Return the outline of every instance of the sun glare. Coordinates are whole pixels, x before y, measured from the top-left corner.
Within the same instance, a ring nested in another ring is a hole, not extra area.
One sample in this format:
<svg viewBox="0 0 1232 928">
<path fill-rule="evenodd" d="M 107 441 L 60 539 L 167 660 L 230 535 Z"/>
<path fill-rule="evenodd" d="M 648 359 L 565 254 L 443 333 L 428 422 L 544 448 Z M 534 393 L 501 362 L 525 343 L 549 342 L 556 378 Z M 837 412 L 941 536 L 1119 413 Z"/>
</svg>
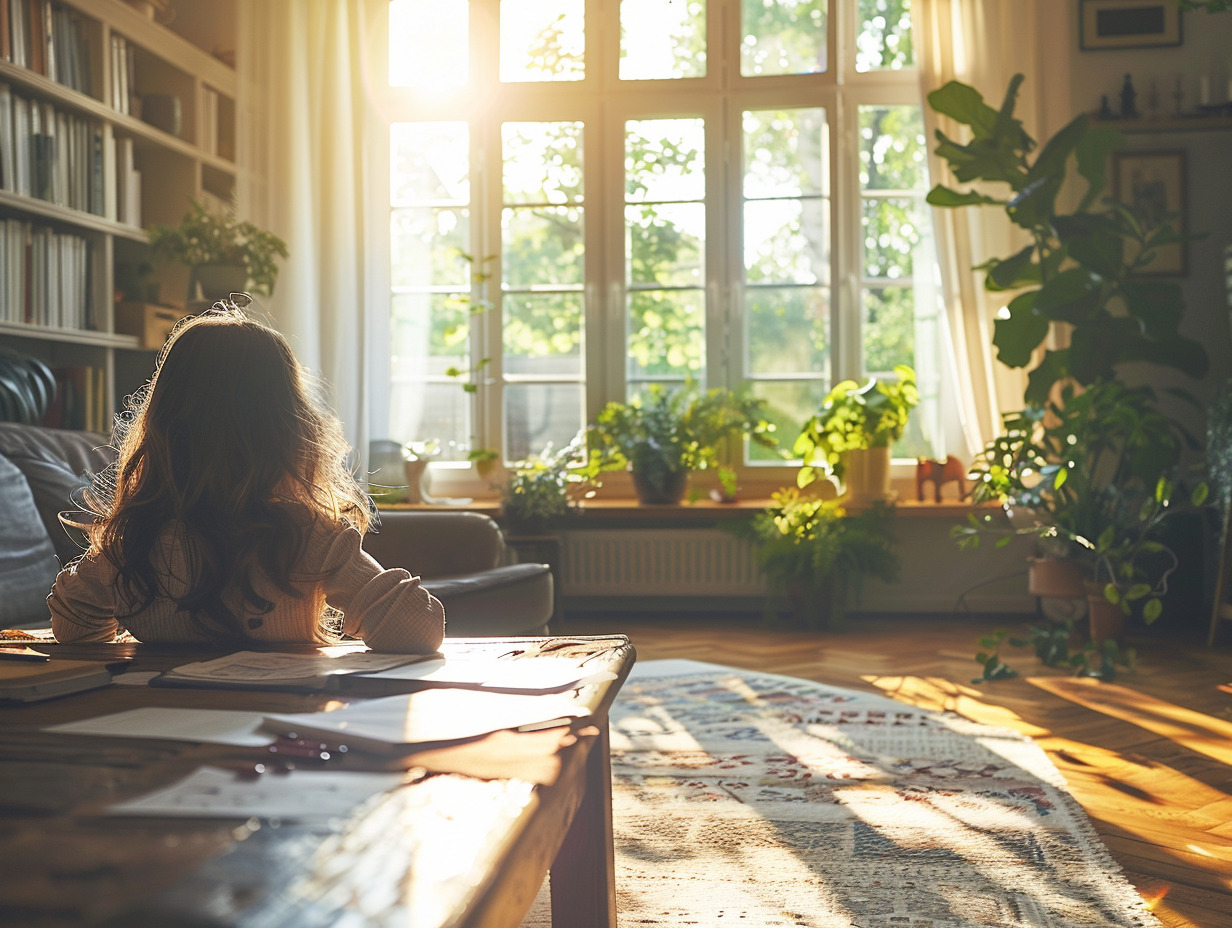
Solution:
<svg viewBox="0 0 1232 928">
<path fill-rule="evenodd" d="M 468 45 L 469 3 L 465 0 L 442 2 L 438 0 L 392 0 L 389 6 L 389 82 L 391 86 L 435 91 L 456 89 L 467 85 L 469 70 Z"/>
</svg>

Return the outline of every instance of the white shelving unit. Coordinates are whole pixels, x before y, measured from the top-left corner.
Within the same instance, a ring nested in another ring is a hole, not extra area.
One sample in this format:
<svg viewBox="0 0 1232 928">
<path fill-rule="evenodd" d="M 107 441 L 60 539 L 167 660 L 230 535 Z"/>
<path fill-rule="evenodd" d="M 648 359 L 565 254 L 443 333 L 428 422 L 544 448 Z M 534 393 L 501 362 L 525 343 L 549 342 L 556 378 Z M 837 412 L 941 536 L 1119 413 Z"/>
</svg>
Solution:
<svg viewBox="0 0 1232 928">
<path fill-rule="evenodd" d="M 0 46 L 0 346 L 38 358 L 54 369 L 89 368 L 104 387 L 92 403 L 92 424 L 109 421 L 128 394 L 148 377 L 155 356 L 134 336 L 115 333 L 114 303 L 127 275 L 149 256 L 145 227 L 178 222 L 188 208 L 188 197 L 232 201 L 236 185 L 236 76 L 233 68 L 120 0 L 25 0 L 0 5 L 0 11 L 21 7 L 22 22 L 10 22 L 8 47 Z M 168 117 L 179 106 L 179 132 Z M 25 48 L 18 48 L 17 31 L 24 30 Z M 125 194 L 130 182 L 136 196 Z"/>
</svg>

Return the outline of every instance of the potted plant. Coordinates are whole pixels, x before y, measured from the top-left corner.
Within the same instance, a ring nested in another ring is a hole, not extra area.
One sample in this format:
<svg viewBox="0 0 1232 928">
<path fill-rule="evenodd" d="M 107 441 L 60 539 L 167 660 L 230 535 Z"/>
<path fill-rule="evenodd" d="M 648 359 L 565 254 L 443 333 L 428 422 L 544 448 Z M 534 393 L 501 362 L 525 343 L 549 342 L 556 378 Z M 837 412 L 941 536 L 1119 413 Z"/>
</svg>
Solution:
<svg viewBox="0 0 1232 928">
<path fill-rule="evenodd" d="M 849 598 L 859 598 L 864 576 L 874 576 L 890 583 L 897 578 L 900 565 L 890 529 L 891 509 L 879 504 L 850 515 L 838 500 L 825 500 L 804 494 L 794 487 L 775 492 L 770 506 L 758 513 L 751 521 L 735 523 L 730 530 L 752 542 L 759 567 L 767 579 L 766 617 L 775 618 L 786 610 L 796 623 L 809 629 L 841 626 Z"/>
<path fill-rule="evenodd" d="M 190 299 L 195 298 L 196 288 L 200 287 L 201 297 L 208 300 L 224 299 L 232 292 L 248 291 L 267 296 L 272 295 L 278 273 L 278 259 L 289 256 L 285 241 L 247 221 L 241 221 L 231 212 L 219 214 L 210 211 L 198 200 L 190 197 L 190 210 L 177 226 L 153 226 L 148 231 L 152 252 L 155 256 L 187 266 L 191 271 Z"/>
<path fill-rule="evenodd" d="M 1130 387 L 1108 379 L 1083 390 L 1071 384 L 1060 389 L 1055 400 L 1005 416 L 1005 433 L 994 439 L 972 465 L 972 501 L 1001 503 L 1011 515 L 1011 527 L 997 530 L 1006 542 L 1012 534 L 1033 534 L 1040 542 L 1043 564 L 1055 559 L 1072 566 L 1090 586 L 1093 626 L 1103 617 L 1103 603 L 1111 604 L 1124 616 L 1139 607 L 1148 625 L 1160 616 L 1169 579 L 1178 566 L 1176 555 L 1158 540 L 1160 524 L 1180 510 L 1173 502 L 1184 451 L 1196 443 L 1179 424 L 1156 407 L 1154 390 L 1146 386 Z M 972 516 L 953 532 L 963 546 L 973 546 L 992 525 L 992 516 Z M 1189 498 L 1192 506 L 1203 506 L 1207 493 L 1204 482 L 1193 485 Z M 1080 588 L 1068 591 L 1077 598 L 1087 594 Z M 1100 641 L 1102 633 L 1093 628 L 1093 637 Z"/>
<path fill-rule="evenodd" d="M 672 390 L 652 383 L 643 395 L 627 403 L 609 402 L 586 432 L 588 459 L 585 472 L 593 478 L 603 471 L 629 468 L 641 504 L 677 504 L 684 498 L 689 472 L 718 466 L 720 443 L 731 436 L 744 435 L 763 446 L 773 448 L 772 427 L 762 416 L 763 401 L 737 391 L 715 389 L 700 393 L 688 387 Z"/>
<path fill-rule="evenodd" d="M 502 517 L 515 534 L 536 535 L 542 534 L 573 512 L 575 491 L 586 482 L 580 467 L 585 438 L 580 435 L 562 449 L 555 451 L 550 444 L 541 452 L 515 464 L 509 474 L 509 479 L 502 489 Z"/>
<path fill-rule="evenodd" d="M 863 386 L 852 380 L 841 381 L 827 395 L 819 412 L 806 422 L 793 447 L 793 452 L 804 462 L 798 474 L 798 485 L 803 488 L 820 477 L 832 475 L 845 482 L 848 502 L 857 503 L 890 499 L 889 479 L 891 446 L 904 432 L 910 412 L 920 401 L 914 372 L 909 366 L 899 365 L 894 369 L 895 381 L 871 377 Z"/>
</svg>

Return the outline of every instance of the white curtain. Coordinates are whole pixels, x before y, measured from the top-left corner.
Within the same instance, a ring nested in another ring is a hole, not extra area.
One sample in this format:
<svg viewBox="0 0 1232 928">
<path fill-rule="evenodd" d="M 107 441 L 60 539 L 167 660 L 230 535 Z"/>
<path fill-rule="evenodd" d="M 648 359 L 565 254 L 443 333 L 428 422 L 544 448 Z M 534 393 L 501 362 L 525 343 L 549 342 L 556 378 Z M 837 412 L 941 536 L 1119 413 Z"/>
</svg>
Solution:
<svg viewBox="0 0 1232 928">
<path fill-rule="evenodd" d="M 999 109 L 1011 77 L 1020 72 L 1026 75 L 1015 111 L 1030 135 L 1044 140 L 1069 119 L 1068 60 L 1075 42 L 1071 23 L 1076 17 L 1071 3 L 1054 0 L 915 0 L 913 11 L 923 95 L 954 79 L 980 90 L 988 104 Z M 958 400 L 968 461 L 1001 429 L 1001 412 L 1021 407 L 1026 378 L 1022 370 L 1010 369 L 996 360 L 992 337 L 995 316 L 1012 295 L 984 291 L 983 272 L 972 269 L 992 257 L 1008 257 L 1028 242 L 996 206 L 932 210 L 950 340 L 959 378 Z M 959 141 L 968 140 L 967 129 L 939 116 L 925 104 L 925 123 L 930 145 L 930 175 L 934 181 L 957 187 L 944 161 L 932 153 L 937 128 Z"/>
<path fill-rule="evenodd" d="M 300 361 L 323 376 L 349 441 L 362 458 L 367 449 L 368 423 L 365 381 L 368 364 L 366 329 L 373 289 L 367 283 L 372 272 L 366 261 L 369 221 L 363 166 L 365 111 L 362 98 L 368 38 L 362 0 L 266 0 L 238 4 L 239 152 L 240 181 L 237 196 L 239 213 L 285 239 L 290 256 L 283 264 L 273 297 L 259 302 L 273 324 L 288 337 Z"/>
</svg>

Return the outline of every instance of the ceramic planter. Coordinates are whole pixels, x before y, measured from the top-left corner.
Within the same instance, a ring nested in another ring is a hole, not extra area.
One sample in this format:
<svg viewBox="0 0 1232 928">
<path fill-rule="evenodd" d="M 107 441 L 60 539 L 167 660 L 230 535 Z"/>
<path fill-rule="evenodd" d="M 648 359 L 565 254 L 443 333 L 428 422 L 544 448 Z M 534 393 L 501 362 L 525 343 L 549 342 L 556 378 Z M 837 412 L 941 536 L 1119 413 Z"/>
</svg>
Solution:
<svg viewBox="0 0 1232 928">
<path fill-rule="evenodd" d="M 887 446 L 844 451 L 844 480 L 847 502 L 853 505 L 867 505 L 877 501 L 888 502 L 895 498 L 890 486 L 891 449 Z"/>
<path fill-rule="evenodd" d="M 1103 586 L 1098 584 L 1087 584 L 1087 599 L 1089 614 L 1089 628 L 1091 640 L 1097 644 L 1109 640 L 1120 641 L 1124 631 L 1125 616 L 1119 605 L 1109 602 L 1103 592 Z"/>
<path fill-rule="evenodd" d="M 688 481 L 688 471 L 671 472 L 664 474 L 658 479 L 651 479 L 637 470 L 632 470 L 631 474 L 635 490 L 641 505 L 679 505 L 684 498 Z"/>
</svg>

